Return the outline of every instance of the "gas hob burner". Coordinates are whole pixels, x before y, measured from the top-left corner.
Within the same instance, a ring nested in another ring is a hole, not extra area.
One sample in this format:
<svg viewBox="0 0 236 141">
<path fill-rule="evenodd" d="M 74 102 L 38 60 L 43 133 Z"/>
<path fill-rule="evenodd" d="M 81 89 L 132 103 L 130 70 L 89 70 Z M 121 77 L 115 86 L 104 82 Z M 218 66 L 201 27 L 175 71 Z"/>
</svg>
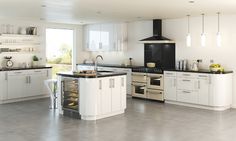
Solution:
<svg viewBox="0 0 236 141">
<path fill-rule="evenodd" d="M 163 74 L 163 70 L 160 68 L 151 68 L 143 67 L 139 67 L 137 68 L 133 68 L 132 71 L 133 72 L 149 73 L 152 73 Z"/>
</svg>

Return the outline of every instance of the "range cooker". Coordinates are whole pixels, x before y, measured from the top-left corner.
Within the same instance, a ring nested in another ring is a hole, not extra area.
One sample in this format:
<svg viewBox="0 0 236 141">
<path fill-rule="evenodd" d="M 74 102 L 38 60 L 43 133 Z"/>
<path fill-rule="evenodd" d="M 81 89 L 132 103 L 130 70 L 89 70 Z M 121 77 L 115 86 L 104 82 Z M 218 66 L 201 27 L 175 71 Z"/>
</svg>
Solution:
<svg viewBox="0 0 236 141">
<path fill-rule="evenodd" d="M 163 74 L 163 70 L 159 68 L 153 68 L 140 67 L 136 68 L 133 68 L 132 71 L 132 96 L 142 98 L 155 100 L 164 101 L 164 95 L 163 86 L 164 82 Z"/>
</svg>

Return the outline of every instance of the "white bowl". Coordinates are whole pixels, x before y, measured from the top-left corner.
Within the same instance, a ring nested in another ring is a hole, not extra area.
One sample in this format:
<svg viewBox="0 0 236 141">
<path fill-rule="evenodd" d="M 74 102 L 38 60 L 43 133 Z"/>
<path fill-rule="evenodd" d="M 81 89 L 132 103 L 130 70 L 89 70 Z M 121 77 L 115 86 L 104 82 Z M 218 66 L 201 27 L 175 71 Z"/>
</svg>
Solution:
<svg viewBox="0 0 236 141">
<path fill-rule="evenodd" d="M 147 63 L 147 67 L 152 68 L 153 68 L 157 65 L 155 63 L 151 62 L 149 63 Z"/>
</svg>

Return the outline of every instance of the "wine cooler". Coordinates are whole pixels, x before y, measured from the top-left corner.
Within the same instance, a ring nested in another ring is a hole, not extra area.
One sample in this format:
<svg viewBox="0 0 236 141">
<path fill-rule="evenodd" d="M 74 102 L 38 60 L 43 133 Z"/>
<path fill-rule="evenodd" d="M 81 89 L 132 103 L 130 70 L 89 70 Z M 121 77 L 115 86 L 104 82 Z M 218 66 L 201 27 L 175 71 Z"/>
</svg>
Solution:
<svg viewBox="0 0 236 141">
<path fill-rule="evenodd" d="M 63 113 L 65 116 L 69 116 L 75 118 L 80 118 L 79 109 L 79 84 L 78 79 L 68 78 L 64 78 L 62 82 L 62 92 L 61 101 L 63 112 Z"/>
</svg>

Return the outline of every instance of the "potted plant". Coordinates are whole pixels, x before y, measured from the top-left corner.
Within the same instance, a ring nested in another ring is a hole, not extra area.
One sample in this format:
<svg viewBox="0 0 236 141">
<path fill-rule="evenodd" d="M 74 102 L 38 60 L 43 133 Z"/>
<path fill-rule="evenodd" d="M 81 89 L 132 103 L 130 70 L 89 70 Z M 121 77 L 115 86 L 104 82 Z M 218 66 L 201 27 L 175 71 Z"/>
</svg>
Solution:
<svg viewBox="0 0 236 141">
<path fill-rule="evenodd" d="M 33 67 L 37 67 L 38 65 L 39 59 L 35 54 L 32 59 L 33 59 L 32 64 Z"/>
</svg>

